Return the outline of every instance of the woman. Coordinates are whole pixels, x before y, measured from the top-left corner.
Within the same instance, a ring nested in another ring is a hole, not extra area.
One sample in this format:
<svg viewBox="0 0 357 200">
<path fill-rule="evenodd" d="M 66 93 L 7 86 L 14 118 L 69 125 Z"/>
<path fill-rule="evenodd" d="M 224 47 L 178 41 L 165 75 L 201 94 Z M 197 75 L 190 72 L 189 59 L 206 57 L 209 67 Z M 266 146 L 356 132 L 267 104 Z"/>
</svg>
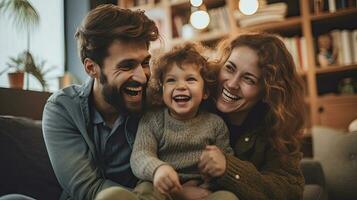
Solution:
<svg viewBox="0 0 357 200">
<path fill-rule="evenodd" d="M 224 154 L 215 146 L 207 146 L 200 159 L 199 167 L 202 174 L 215 180 L 219 186 L 236 194 L 240 200 L 264 199 L 285 200 L 302 199 L 304 180 L 299 167 L 301 156 L 299 149 L 299 141 L 304 123 L 304 116 L 303 87 L 302 82 L 296 71 L 295 65 L 291 56 L 282 41 L 276 36 L 263 33 L 250 33 L 240 35 L 233 40 L 222 45 L 221 50 L 223 64 L 218 74 L 218 90 L 215 103 L 218 111 L 225 120 L 230 130 L 231 138 L 231 144 L 235 152 L 234 156 Z"/>
</svg>

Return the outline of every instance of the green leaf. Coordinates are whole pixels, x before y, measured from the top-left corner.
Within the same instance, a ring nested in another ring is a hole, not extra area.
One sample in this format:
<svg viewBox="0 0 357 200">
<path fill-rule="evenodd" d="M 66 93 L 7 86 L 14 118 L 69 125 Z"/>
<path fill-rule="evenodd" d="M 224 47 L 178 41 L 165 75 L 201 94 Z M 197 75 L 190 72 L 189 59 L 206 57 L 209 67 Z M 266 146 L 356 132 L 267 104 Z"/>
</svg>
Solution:
<svg viewBox="0 0 357 200">
<path fill-rule="evenodd" d="M 8 17 L 13 23 L 19 31 L 23 31 L 24 30 L 29 31 L 33 28 L 37 27 L 39 24 L 40 19 L 39 18 L 38 12 L 31 4 L 28 0 L 1 0 L 0 3 L 0 14 L 2 15 L 6 13 Z"/>
</svg>

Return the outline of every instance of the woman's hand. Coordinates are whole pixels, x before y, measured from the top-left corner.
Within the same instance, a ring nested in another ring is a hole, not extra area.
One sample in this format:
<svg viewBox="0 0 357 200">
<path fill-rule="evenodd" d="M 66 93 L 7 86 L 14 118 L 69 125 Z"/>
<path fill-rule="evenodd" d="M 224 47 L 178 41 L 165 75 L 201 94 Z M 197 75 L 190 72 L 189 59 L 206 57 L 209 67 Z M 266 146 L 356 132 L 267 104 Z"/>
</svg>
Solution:
<svg viewBox="0 0 357 200">
<path fill-rule="evenodd" d="M 199 162 L 198 167 L 202 175 L 206 178 L 215 177 L 219 177 L 223 175 L 225 173 L 226 169 L 226 160 L 225 156 L 217 146 L 211 145 L 207 145 L 200 158 Z"/>
<path fill-rule="evenodd" d="M 153 184 L 159 191 L 161 193 L 166 195 L 170 193 L 172 191 L 180 191 L 182 188 L 181 184 L 180 184 L 177 172 L 170 166 L 168 165 L 161 165 L 161 166 L 157 168 L 154 175 Z"/>
<path fill-rule="evenodd" d="M 208 195 L 209 195 L 212 193 L 207 189 L 199 187 L 199 182 L 194 180 L 192 180 L 187 182 L 182 185 L 183 186 L 181 190 L 177 191 L 174 190 L 171 194 L 174 199 L 179 200 L 203 200 L 207 199 Z"/>
</svg>

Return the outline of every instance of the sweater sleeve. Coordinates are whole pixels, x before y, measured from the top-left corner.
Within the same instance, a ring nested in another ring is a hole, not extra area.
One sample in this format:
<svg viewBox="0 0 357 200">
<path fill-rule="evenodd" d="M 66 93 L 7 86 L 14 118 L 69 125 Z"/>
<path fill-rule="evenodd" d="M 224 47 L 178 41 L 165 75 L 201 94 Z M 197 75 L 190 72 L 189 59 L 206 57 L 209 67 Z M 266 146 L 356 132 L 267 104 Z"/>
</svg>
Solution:
<svg viewBox="0 0 357 200">
<path fill-rule="evenodd" d="M 221 149 L 224 153 L 231 155 L 233 155 L 233 150 L 230 145 L 229 140 L 229 131 L 225 123 L 221 118 L 217 116 L 215 129 L 216 137 L 215 145 Z"/>
<path fill-rule="evenodd" d="M 266 163 L 259 172 L 256 167 L 250 162 L 241 160 L 232 155 L 226 155 L 227 163 L 226 173 L 217 180 L 222 187 L 236 194 L 241 199 L 253 199 L 268 200 L 272 199 L 277 200 L 295 200 L 302 199 L 302 195 L 304 183 L 304 179 L 299 167 L 299 162 L 302 158 L 299 152 L 295 156 L 291 156 L 282 162 L 278 158 L 278 153 L 271 150 L 267 154 Z"/>
<path fill-rule="evenodd" d="M 153 113 L 155 112 L 149 112 L 143 116 L 139 123 L 139 124 L 130 161 L 131 167 L 133 172 L 135 176 L 142 180 L 153 181 L 153 177 L 154 173 L 157 168 L 166 163 L 159 159 L 157 154 L 160 137 L 160 132 L 158 132 L 163 130 L 163 127 L 160 127 L 157 120 L 164 120 L 162 119 L 157 119 L 159 112 Z"/>
</svg>

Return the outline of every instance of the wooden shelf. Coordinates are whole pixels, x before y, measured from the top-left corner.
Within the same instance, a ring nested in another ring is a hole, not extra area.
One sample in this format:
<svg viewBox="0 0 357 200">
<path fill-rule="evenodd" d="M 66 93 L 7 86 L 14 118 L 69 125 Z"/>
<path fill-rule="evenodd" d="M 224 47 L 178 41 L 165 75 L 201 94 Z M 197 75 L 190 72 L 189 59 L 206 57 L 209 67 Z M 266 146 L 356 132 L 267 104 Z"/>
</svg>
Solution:
<svg viewBox="0 0 357 200">
<path fill-rule="evenodd" d="M 243 29 L 249 31 L 259 30 L 262 31 L 278 31 L 276 32 L 287 30 L 295 29 L 299 29 L 302 22 L 302 18 L 300 17 L 291 17 L 289 18 L 288 18 L 283 21 L 279 22 L 275 22 L 265 23 L 248 27 L 239 28 L 239 29 Z"/>
<path fill-rule="evenodd" d="M 335 20 L 337 18 L 342 18 L 352 16 L 356 16 L 357 14 L 357 8 L 346 8 L 348 9 L 339 10 L 335 12 L 331 13 L 329 12 L 312 15 L 311 18 L 312 21 L 318 21 L 334 19 Z"/>
<path fill-rule="evenodd" d="M 334 65 L 336 66 L 329 66 L 321 68 L 317 68 L 316 70 L 316 74 L 322 74 L 338 72 L 352 70 L 357 70 L 357 64 L 353 64 L 349 65 L 341 66 Z"/>
<path fill-rule="evenodd" d="M 357 13 L 357 8 L 351 8 L 341 9 L 332 13 L 328 12 L 324 12 L 317 14 L 311 13 L 312 8 L 311 0 L 299 0 L 300 15 L 286 18 L 282 21 L 272 22 L 265 23 L 248 27 L 239 27 L 236 19 L 234 13 L 238 8 L 238 0 L 203 0 L 204 5 L 200 9 L 218 9 L 225 6 L 228 15 L 223 20 L 216 20 L 220 23 L 225 23 L 229 24 L 230 29 L 224 29 L 217 25 L 209 32 L 198 33 L 192 38 L 185 39 L 181 38 L 177 38 L 181 23 L 175 24 L 175 16 L 182 20 L 182 25 L 188 23 L 189 15 L 194 9 L 192 8 L 189 0 L 146 0 L 151 4 L 133 8 L 134 9 L 150 10 L 154 8 L 162 9 L 163 14 L 156 18 L 163 26 L 161 31 L 165 38 L 166 45 L 164 51 L 168 50 L 174 46 L 190 41 L 203 43 L 207 47 L 215 47 L 217 41 L 223 38 L 232 37 L 241 32 L 252 31 L 263 31 L 278 34 L 284 38 L 290 39 L 295 37 L 299 38 L 303 36 L 306 47 L 306 51 L 304 57 L 309 68 L 305 69 L 298 67 L 297 72 L 304 81 L 306 89 L 306 96 L 304 100 L 309 113 L 307 117 L 307 127 L 311 127 L 315 125 L 334 125 L 342 128 L 352 115 L 356 113 L 355 108 L 357 104 L 351 101 L 357 101 L 357 95 L 353 95 L 352 97 L 332 95 L 322 96 L 318 94 L 337 93 L 336 85 L 340 80 L 346 76 L 354 78 L 357 77 L 357 63 L 349 65 L 338 66 L 338 65 L 319 68 L 316 65 L 316 58 L 314 46 L 314 39 L 319 35 L 324 34 L 336 29 L 341 30 L 352 30 L 356 29 Z M 321 104 L 333 104 L 332 106 L 325 106 L 325 113 L 320 112 Z M 297 40 L 288 40 L 288 43 Z M 353 100 L 344 100 L 349 97 Z M 157 46 L 158 50 L 162 46 Z"/>
<path fill-rule="evenodd" d="M 210 31 L 212 32 L 202 33 L 197 35 L 192 38 L 186 39 L 180 38 L 176 38 L 171 41 L 173 47 L 174 46 L 178 44 L 181 44 L 188 41 L 197 41 L 195 42 L 210 41 L 224 38 L 230 35 L 226 32 L 214 31 Z"/>
<path fill-rule="evenodd" d="M 347 130 L 348 126 L 350 122 L 357 118 L 357 94 L 352 95 L 329 95 L 319 96 L 318 100 L 319 120 L 319 124 L 323 126 L 328 126 L 334 128 Z"/>
<path fill-rule="evenodd" d="M 335 103 L 339 101 L 350 101 L 357 102 L 357 94 L 353 95 L 339 95 L 329 94 L 331 95 L 327 95 L 319 96 L 318 99 L 319 102 L 330 102 Z"/>
</svg>

